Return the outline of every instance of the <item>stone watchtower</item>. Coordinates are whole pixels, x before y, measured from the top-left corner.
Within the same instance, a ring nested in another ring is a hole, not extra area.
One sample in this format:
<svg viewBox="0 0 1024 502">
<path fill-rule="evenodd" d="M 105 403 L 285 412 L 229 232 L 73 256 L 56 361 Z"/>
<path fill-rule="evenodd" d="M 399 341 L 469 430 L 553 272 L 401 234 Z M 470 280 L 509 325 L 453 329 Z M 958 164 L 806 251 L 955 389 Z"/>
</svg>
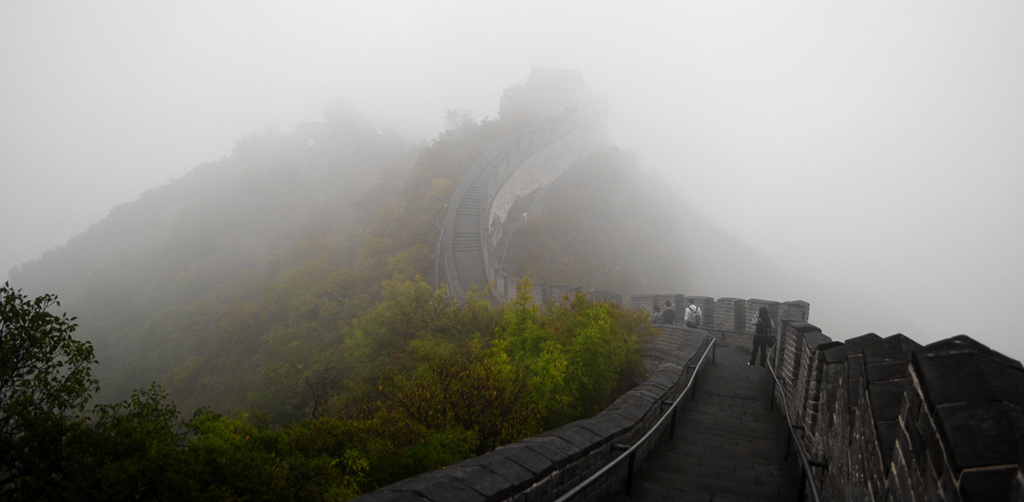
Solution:
<svg viewBox="0 0 1024 502">
<path fill-rule="evenodd" d="M 499 105 L 499 117 L 532 116 L 546 120 L 554 117 L 565 111 L 578 111 L 580 125 L 589 144 L 601 145 L 607 143 L 607 123 L 608 101 L 605 95 L 590 96 L 585 91 L 585 84 L 580 70 L 571 70 L 533 67 L 525 85 L 516 84 L 504 90 Z"/>
</svg>

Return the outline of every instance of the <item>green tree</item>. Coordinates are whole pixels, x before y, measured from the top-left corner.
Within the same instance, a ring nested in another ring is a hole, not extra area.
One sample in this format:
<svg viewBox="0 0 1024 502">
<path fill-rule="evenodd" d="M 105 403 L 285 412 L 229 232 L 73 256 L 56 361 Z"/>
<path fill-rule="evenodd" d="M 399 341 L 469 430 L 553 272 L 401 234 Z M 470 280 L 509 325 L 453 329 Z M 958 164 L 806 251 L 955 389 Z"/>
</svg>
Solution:
<svg viewBox="0 0 1024 502">
<path fill-rule="evenodd" d="M 539 414 L 541 428 L 551 428 L 597 413 L 623 392 L 643 379 L 644 371 L 639 354 L 639 346 L 654 334 L 643 313 L 628 311 L 617 305 L 590 301 L 585 293 L 580 292 L 549 303 L 542 308 L 534 303 L 531 295 L 532 283 L 525 277 L 517 286 L 517 297 L 506 306 L 503 321 L 496 329 L 495 346 L 515 364 L 528 382 L 528 406 Z"/>
<path fill-rule="evenodd" d="M 99 389 L 98 381 L 91 376 L 91 365 L 96 362 L 90 342 L 75 340 L 72 335 L 76 327 L 75 318 L 54 315 L 47 310 L 59 304 L 55 295 L 43 295 L 31 300 L 6 282 L 0 290 L 0 491 L 24 476 L 38 477 L 51 475 L 63 465 L 60 458 L 65 452 L 58 442 L 46 448 L 36 448 L 61 435 L 65 428 L 74 426 L 92 394 Z"/>
</svg>

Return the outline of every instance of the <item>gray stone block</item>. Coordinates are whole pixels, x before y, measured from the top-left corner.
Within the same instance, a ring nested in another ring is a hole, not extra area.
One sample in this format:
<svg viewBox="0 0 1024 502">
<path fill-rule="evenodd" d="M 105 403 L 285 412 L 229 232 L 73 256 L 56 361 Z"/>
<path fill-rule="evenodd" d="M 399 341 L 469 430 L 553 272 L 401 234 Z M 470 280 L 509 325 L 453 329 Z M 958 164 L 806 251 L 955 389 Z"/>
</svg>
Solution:
<svg viewBox="0 0 1024 502">
<path fill-rule="evenodd" d="M 482 467 L 478 466 L 460 466 L 456 465 L 445 469 L 444 472 L 460 482 L 478 492 L 490 501 L 502 500 L 509 497 L 513 492 L 513 487 L 512 483 Z"/>
<path fill-rule="evenodd" d="M 885 338 L 880 342 L 865 345 L 863 349 L 866 365 L 888 362 L 909 361 L 911 353 L 917 348 L 921 346 L 904 336 L 899 334 Z"/>
<path fill-rule="evenodd" d="M 582 450 L 578 447 L 562 438 L 554 435 L 547 434 L 524 439 L 519 442 L 531 444 L 535 443 L 544 445 L 552 450 L 556 451 L 566 460 L 550 458 L 557 468 L 562 468 L 574 461 L 582 457 Z M 539 453 L 544 454 L 544 452 L 536 450 Z"/>
<path fill-rule="evenodd" d="M 904 362 L 888 362 L 890 363 L 870 364 L 866 366 L 866 374 L 868 382 L 876 382 L 888 380 L 902 379 L 906 377 L 908 363 Z"/>
<path fill-rule="evenodd" d="M 964 403 L 940 406 L 936 409 L 936 420 L 941 428 L 944 441 L 948 446 L 950 467 L 956 475 L 964 469 L 1001 465 L 1015 464 L 1020 461 L 1021 454 L 1018 450 L 1018 436 L 1024 429 L 1024 414 L 1019 408 L 1003 403 Z"/>
<path fill-rule="evenodd" d="M 805 343 L 811 350 L 817 350 L 822 345 L 832 343 L 831 338 L 823 334 L 819 331 L 814 331 L 805 333 Z"/>
<path fill-rule="evenodd" d="M 844 342 L 847 347 L 847 354 L 861 354 L 865 346 L 873 344 L 882 341 L 881 337 L 874 333 L 869 333 L 861 336 L 849 339 Z"/>
<path fill-rule="evenodd" d="M 798 321 L 791 321 L 787 324 L 794 330 L 800 333 L 820 332 L 820 329 L 812 324 L 806 322 Z"/>
<path fill-rule="evenodd" d="M 935 342 L 924 347 L 919 352 L 924 356 L 928 356 L 942 354 L 949 354 L 961 352 L 971 352 L 985 355 L 1003 364 L 1019 369 L 1024 369 L 1024 365 L 1020 362 L 995 351 L 971 338 L 965 335 L 958 335 L 953 337 Z"/>
<path fill-rule="evenodd" d="M 1018 470 L 1014 467 L 1005 467 L 998 469 L 964 472 L 960 480 L 960 493 L 964 502 L 1001 501 L 1009 501 L 1013 490 L 1013 486 Z"/>
<path fill-rule="evenodd" d="M 859 355 L 851 355 L 847 357 L 847 378 L 851 380 L 858 379 L 863 379 L 865 375 L 863 360 L 863 356 Z"/>
<path fill-rule="evenodd" d="M 903 396 L 904 380 L 887 380 L 878 382 L 870 383 L 868 387 L 870 404 L 873 418 L 876 422 L 894 420 L 898 418 Z"/>
<path fill-rule="evenodd" d="M 648 406 L 660 400 L 664 393 L 650 385 L 642 384 L 630 391 L 630 394 L 644 400 Z"/>
<path fill-rule="evenodd" d="M 494 452 L 503 455 L 510 460 L 518 464 L 529 471 L 534 475 L 534 479 L 540 479 L 548 474 L 554 469 L 554 465 L 551 460 L 522 444 L 517 443 L 499 449 Z"/>
<path fill-rule="evenodd" d="M 485 502 L 486 498 L 476 491 L 457 481 L 443 471 L 434 471 L 400 481 L 384 488 L 388 491 L 407 491 L 415 493 L 432 502 Z"/>
<path fill-rule="evenodd" d="M 606 442 L 611 438 L 617 436 L 627 429 L 622 420 L 615 415 L 607 414 L 602 413 L 592 418 L 575 422 L 576 425 L 593 433 L 601 438 L 600 445 Z"/>
<path fill-rule="evenodd" d="M 518 464 L 502 456 L 486 454 L 479 457 L 466 460 L 455 465 L 458 466 L 467 467 L 478 466 L 484 468 L 509 482 L 515 491 L 520 490 L 534 483 L 533 474 Z"/>
<path fill-rule="evenodd" d="M 592 441 L 578 433 L 574 428 L 562 427 L 542 433 L 540 436 L 552 436 L 560 438 L 571 444 L 579 449 L 581 453 L 578 457 L 582 456 L 582 452 L 586 450 L 592 446 Z"/>
<path fill-rule="evenodd" d="M 352 500 L 352 502 L 429 502 L 416 493 L 409 491 L 390 491 L 386 488 L 365 494 Z"/>
<path fill-rule="evenodd" d="M 845 343 L 839 342 L 831 342 L 819 346 L 818 351 L 819 359 L 829 364 L 839 363 L 845 360 L 847 355 Z"/>
<path fill-rule="evenodd" d="M 637 399 L 635 399 L 627 394 L 621 397 L 615 404 L 615 408 L 610 408 L 608 411 L 617 415 L 631 423 L 635 423 L 641 420 L 646 414 L 649 404 Z"/>
<path fill-rule="evenodd" d="M 998 397 L 993 390 L 986 373 L 978 361 L 978 354 L 971 352 L 958 352 L 918 358 L 919 378 L 931 413 L 934 413 L 935 407 L 949 404 L 965 402 L 982 402 L 999 401 Z"/>
<path fill-rule="evenodd" d="M 559 469 L 563 467 L 570 461 L 571 455 L 555 448 L 550 445 L 548 441 L 528 441 L 524 440 L 517 443 L 543 456 L 552 462 L 553 469 Z M 543 438 L 553 440 L 564 441 L 557 438 Z"/>
<path fill-rule="evenodd" d="M 1024 371 L 1016 366 L 1004 364 L 997 359 L 986 356 L 984 359 L 979 359 L 984 370 L 992 386 L 992 389 L 1000 400 L 1017 405 L 1019 407 L 1024 408 Z M 981 362 L 985 359 L 990 359 L 994 362 L 990 363 Z"/>
</svg>

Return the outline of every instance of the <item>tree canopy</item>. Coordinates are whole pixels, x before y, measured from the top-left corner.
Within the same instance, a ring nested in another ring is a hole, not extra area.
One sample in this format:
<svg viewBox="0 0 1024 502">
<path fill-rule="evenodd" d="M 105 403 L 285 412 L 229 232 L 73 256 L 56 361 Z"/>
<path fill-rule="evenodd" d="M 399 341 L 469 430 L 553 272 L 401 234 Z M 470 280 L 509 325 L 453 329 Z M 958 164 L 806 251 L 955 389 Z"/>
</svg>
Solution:
<svg viewBox="0 0 1024 502">
<path fill-rule="evenodd" d="M 652 331 L 643 315 L 576 295 L 539 307 L 529 296 L 529 279 L 525 279 L 514 302 L 500 308 L 477 296 L 459 304 L 421 278 L 433 276 L 433 247 L 448 199 L 463 174 L 489 146 L 529 126 L 529 121 L 474 121 L 468 111 L 452 111 L 448 129 L 413 157 L 383 145 L 356 151 L 319 171 L 308 169 L 287 137 L 271 133 L 245 138 L 231 157 L 202 167 L 192 175 L 116 211 L 94 231 L 122 241 L 120 247 L 89 232 L 64 249 L 12 275 L 23 278 L 78 262 L 90 270 L 36 283 L 70 287 L 71 306 L 82 320 L 49 314 L 57 299 L 48 293 L 33 299 L 4 287 L 4 422 L 15 425 L 5 437 L 4 493 L 16 499 L 279 500 L 342 500 L 421 472 L 432 470 L 598 411 L 644 376 L 637 348 Z"/>
</svg>

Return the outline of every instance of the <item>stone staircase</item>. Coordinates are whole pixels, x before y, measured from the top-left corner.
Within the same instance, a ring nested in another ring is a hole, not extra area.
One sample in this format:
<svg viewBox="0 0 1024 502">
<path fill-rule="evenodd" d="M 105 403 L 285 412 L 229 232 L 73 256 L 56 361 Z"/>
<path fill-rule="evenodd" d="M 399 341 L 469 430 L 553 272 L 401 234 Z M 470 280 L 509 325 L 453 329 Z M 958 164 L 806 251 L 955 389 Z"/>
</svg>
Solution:
<svg viewBox="0 0 1024 502">
<path fill-rule="evenodd" d="M 474 184 L 468 188 L 460 201 L 455 217 L 454 230 L 451 245 L 460 285 L 463 291 L 467 292 L 473 289 L 483 290 L 488 282 L 487 272 L 485 267 L 480 228 L 481 224 L 481 206 L 485 203 L 484 194 L 486 187 Z M 479 176 L 477 181 L 485 177 Z"/>
<path fill-rule="evenodd" d="M 796 452 L 790 452 L 788 461 L 784 461 L 788 432 L 783 414 L 778 408 L 769 410 L 772 393 L 772 380 L 767 368 L 746 366 L 750 353 L 750 345 L 738 344 L 717 346 L 716 364 L 706 366 L 698 377 L 695 399 L 681 403 L 674 440 L 665 439 L 643 463 L 637 472 L 630 495 L 618 494 L 606 497 L 604 502 L 659 502 L 796 501 L 799 481 L 799 470 Z"/>
</svg>

